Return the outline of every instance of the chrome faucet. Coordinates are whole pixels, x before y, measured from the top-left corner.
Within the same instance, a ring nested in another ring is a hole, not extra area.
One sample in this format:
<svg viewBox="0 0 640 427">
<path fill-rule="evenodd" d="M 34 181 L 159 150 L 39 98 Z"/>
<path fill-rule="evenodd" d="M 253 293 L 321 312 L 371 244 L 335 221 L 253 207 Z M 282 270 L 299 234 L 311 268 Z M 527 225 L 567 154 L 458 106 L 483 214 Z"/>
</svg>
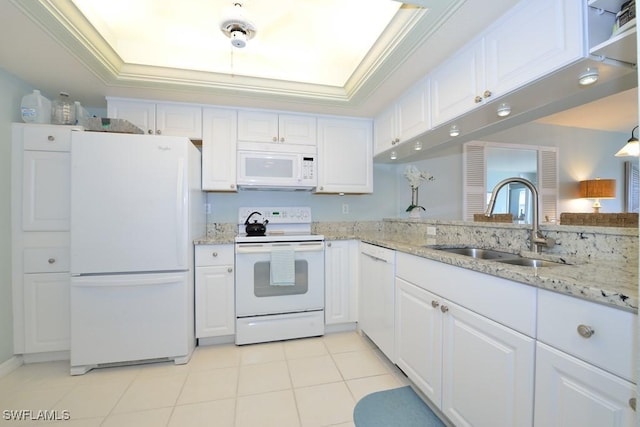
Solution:
<svg viewBox="0 0 640 427">
<path fill-rule="evenodd" d="M 555 246 L 555 239 L 544 237 L 539 230 L 539 194 L 534 184 L 527 179 L 516 177 L 507 178 L 499 182 L 493 189 L 489 203 L 484 216 L 490 217 L 492 214 L 495 206 L 497 195 L 501 188 L 510 183 L 520 183 L 527 187 L 531 192 L 533 197 L 532 216 L 532 228 L 530 238 L 530 250 L 533 252 L 542 252 L 542 246 L 551 247 Z"/>
</svg>

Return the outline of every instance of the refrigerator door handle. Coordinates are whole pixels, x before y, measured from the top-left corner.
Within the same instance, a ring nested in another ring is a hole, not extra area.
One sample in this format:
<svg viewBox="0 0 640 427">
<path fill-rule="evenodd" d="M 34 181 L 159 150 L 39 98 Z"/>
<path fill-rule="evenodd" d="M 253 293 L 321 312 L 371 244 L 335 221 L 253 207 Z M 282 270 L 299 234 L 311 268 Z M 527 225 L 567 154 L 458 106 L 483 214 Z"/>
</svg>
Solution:
<svg viewBox="0 0 640 427">
<path fill-rule="evenodd" d="M 185 171 L 184 158 L 181 156 L 178 160 L 177 174 L 176 205 L 176 222 L 177 220 L 176 229 L 176 247 L 179 265 L 185 266 L 186 264 L 185 256 L 183 248 L 183 243 L 185 240 L 187 231 L 187 218 L 185 218 L 186 206 L 188 202 L 188 192 L 185 185 Z"/>
</svg>

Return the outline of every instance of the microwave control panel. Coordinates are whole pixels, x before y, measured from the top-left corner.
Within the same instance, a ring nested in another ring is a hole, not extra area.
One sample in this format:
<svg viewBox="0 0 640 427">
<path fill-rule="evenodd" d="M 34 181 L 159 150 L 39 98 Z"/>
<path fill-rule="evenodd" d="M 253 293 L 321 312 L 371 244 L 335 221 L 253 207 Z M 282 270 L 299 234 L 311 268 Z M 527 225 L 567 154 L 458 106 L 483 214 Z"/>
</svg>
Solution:
<svg viewBox="0 0 640 427">
<path fill-rule="evenodd" d="M 305 180 L 312 180 L 315 178 L 314 173 L 315 169 L 314 162 L 315 159 L 312 157 L 303 157 L 302 160 L 302 179 Z"/>
</svg>

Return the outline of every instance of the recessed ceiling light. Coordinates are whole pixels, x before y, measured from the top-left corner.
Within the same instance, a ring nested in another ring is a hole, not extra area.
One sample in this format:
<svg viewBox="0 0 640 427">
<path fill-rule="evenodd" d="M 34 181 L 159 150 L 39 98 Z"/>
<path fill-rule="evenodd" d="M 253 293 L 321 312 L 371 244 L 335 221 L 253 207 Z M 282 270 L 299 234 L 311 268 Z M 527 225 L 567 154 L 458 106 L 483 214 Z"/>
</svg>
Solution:
<svg viewBox="0 0 640 427">
<path fill-rule="evenodd" d="M 579 75 L 579 84 L 583 86 L 587 86 L 593 84 L 597 82 L 599 78 L 599 73 L 597 68 L 587 68 L 586 70 Z"/>
<path fill-rule="evenodd" d="M 392 160 L 396 160 L 397 158 L 397 152 L 395 151 L 391 151 L 390 155 L 390 159 Z"/>
<path fill-rule="evenodd" d="M 415 151 L 419 151 L 422 150 L 422 145 L 421 141 L 416 141 L 415 146 L 414 144 L 414 149 Z"/>
<path fill-rule="evenodd" d="M 452 125 L 450 128 L 449 134 L 451 137 L 455 137 L 460 135 L 460 128 L 456 125 Z"/>
</svg>

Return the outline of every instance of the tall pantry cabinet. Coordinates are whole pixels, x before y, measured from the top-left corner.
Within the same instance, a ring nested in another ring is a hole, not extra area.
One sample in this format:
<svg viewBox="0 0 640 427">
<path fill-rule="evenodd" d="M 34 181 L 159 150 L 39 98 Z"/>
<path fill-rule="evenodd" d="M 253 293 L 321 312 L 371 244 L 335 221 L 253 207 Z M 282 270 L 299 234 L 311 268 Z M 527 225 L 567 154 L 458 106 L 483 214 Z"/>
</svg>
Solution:
<svg viewBox="0 0 640 427">
<path fill-rule="evenodd" d="M 68 126 L 21 124 L 12 124 L 12 284 L 14 320 L 14 352 L 18 354 L 69 351 L 69 297 L 70 275 L 69 270 L 70 168 L 70 151 L 71 133 L 76 127 Z"/>
</svg>

